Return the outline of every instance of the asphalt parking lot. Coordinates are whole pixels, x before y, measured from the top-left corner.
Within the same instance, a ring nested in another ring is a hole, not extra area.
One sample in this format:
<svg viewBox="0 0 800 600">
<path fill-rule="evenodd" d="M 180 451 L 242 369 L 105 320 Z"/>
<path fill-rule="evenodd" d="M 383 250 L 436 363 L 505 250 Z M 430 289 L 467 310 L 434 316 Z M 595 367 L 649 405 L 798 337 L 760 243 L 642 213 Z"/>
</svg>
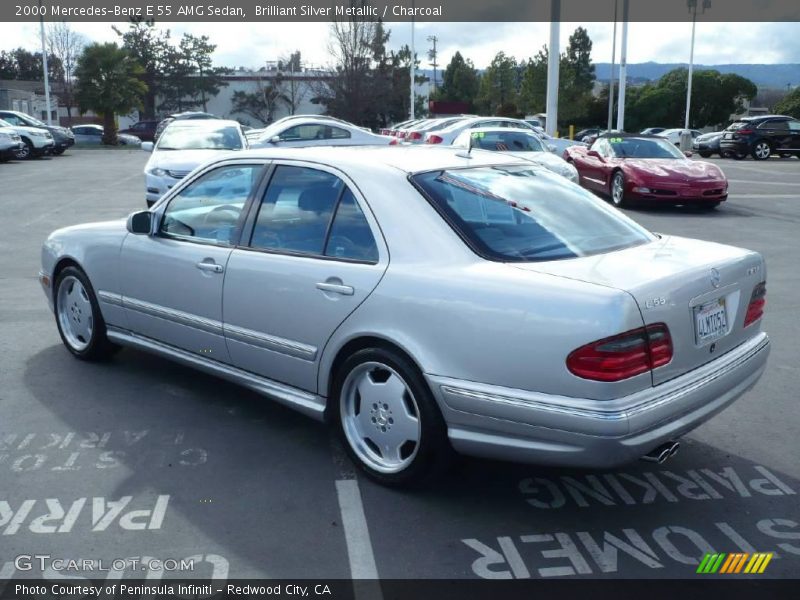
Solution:
<svg viewBox="0 0 800 600">
<path fill-rule="evenodd" d="M 680 454 L 663 465 L 639 463 L 611 472 L 563 470 L 466 459 L 431 489 L 409 492 L 385 489 L 357 475 L 325 427 L 241 388 L 136 351 L 124 350 L 110 364 L 82 364 L 64 349 L 36 278 L 41 243 L 52 229 L 76 223 L 118 218 L 145 207 L 142 170 L 148 154 L 138 151 L 70 151 L 61 157 L 0 165 L 0 284 L 0 580 L 21 575 L 15 556 L 45 554 L 62 558 L 101 560 L 138 557 L 194 561 L 180 576 L 251 578 L 413 578 L 694 577 L 698 560 L 705 552 L 775 552 L 763 577 L 796 578 L 800 572 L 800 423 L 798 400 L 800 341 L 800 160 L 742 161 L 715 159 L 730 179 L 730 200 L 714 212 L 677 208 L 630 210 L 627 214 L 654 231 L 740 245 L 763 252 L 768 264 L 768 306 L 764 324 L 774 343 L 768 369 L 758 385 L 726 411 L 684 438 Z M 94 575 L 102 577 L 171 577 L 171 572 L 127 566 Z"/>
</svg>

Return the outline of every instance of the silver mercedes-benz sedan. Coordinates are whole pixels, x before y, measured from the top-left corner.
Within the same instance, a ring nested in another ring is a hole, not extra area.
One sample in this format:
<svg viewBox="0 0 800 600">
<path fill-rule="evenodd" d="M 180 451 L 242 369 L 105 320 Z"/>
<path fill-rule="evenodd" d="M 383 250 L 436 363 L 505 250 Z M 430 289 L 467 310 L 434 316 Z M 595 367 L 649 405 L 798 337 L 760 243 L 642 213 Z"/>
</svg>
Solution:
<svg viewBox="0 0 800 600">
<path fill-rule="evenodd" d="M 678 438 L 730 404 L 756 383 L 765 368 L 770 342 L 760 328 L 765 302 L 766 266 L 758 253 L 725 245 L 651 233 L 588 192 L 537 165 L 497 153 L 437 147 L 263 149 L 220 156 L 187 176 L 152 208 L 123 220 L 70 227 L 54 232 L 43 245 L 40 279 L 66 348 L 79 359 L 107 359 L 120 345 L 146 350 L 236 382 L 336 427 L 351 458 L 375 479 L 394 485 L 424 480 L 444 467 L 452 451 L 533 463 L 605 468 L 641 457 L 662 461 L 675 451 Z"/>
</svg>

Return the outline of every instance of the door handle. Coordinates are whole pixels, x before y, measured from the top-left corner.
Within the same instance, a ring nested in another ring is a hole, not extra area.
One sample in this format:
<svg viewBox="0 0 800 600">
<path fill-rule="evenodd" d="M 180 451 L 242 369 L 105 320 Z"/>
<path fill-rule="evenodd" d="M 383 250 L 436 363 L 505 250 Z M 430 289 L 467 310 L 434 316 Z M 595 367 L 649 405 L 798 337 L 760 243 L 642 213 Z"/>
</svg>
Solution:
<svg viewBox="0 0 800 600">
<path fill-rule="evenodd" d="M 201 270 L 216 273 L 221 273 L 224 271 L 224 267 L 214 262 L 210 262 L 202 261 L 203 262 L 196 263 L 196 267 Z"/>
<path fill-rule="evenodd" d="M 342 295 L 351 296 L 354 294 L 354 288 L 346 285 L 333 283 L 324 282 L 320 282 L 316 284 L 316 288 L 324 292 L 337 293 Z"/>
</svg>

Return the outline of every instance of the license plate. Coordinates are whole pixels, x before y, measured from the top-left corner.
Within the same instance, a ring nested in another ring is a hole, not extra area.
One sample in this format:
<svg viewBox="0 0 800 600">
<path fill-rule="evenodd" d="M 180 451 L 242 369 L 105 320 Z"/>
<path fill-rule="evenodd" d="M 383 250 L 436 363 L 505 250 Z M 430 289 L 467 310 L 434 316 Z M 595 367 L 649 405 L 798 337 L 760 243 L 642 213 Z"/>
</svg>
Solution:
<svg viewBox="0 0 800 600">
<path fill-rule="evenodd" d="M 724 133 L 724 139 L 733 139 L 734 135 L 735 134 L 730 133 L 726 133 L 725 135 Z"/>
<path fill-rule="evenodd" d="M 698 344 L 704 344 L 722 337 L 727 334 L 728 330 L 727 316 L 725 304 L 725 300 L 721 298 L 714 301 L 695 308 L 695 326 L 696 340 Z"/>
</svg>

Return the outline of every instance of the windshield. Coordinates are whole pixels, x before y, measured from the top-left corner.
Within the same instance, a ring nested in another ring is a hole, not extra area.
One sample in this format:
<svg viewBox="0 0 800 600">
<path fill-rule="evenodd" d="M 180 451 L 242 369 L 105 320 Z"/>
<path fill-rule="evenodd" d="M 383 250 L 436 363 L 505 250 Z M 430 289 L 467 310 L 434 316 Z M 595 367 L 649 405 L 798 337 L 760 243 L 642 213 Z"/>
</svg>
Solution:
<svg viewBox="0 0 800 600">
<path fill-rule="evenodd" d="M 237 128 L 233 126 L 219 125 L 221 126 L 205 126 L 201 127 L 191 126 L 172 126 L 167 128 L 161 136 L 158 146 L 158 150 L 197 150 L 204 149 L 227 150 L 236 150 L 242 148 L 242 142 Z"/>
<path fill-rule="evenodd" d="M 538 137 L 531 133 L 519 130 L 505 130 L 507 131 L 477 132 L 472 132 L 472 147 L 492 151 L 527 152 L 545 152 L 547 151 Z"/>
<path fill-rule="evenodd" d="M 684 159 L 686 158 L 677 147 L 665 140 L 661 140 L 642 138 L 612 138 L 606 138 L 615 156 L 621 158 L 642 158 L 665 159 Z"/>
<path fill-rule="evenodd" d="M 415 175 L 411 178 L 467 243 L 480 255 L 491 260 L 521 262 L 528 262 L 571 258 L 604 253 L 646 243 L 655 239 L 653 235 L 587 192 L 560 184 L 555 176 L 527 166 L 498 166 L 438 171 Z"/>
<path fill-rule="evenodd" d="M 0 127 L 13 127 L 13 125 L 2 119 L 0 119 Z"/>
<path fill-rule="evenodd" d="M 20 120 L 31 126 L 40 127 L 49 127 L 45 123 L 35 118 L 28 115 L 19 116 Z"/>
</svg>

